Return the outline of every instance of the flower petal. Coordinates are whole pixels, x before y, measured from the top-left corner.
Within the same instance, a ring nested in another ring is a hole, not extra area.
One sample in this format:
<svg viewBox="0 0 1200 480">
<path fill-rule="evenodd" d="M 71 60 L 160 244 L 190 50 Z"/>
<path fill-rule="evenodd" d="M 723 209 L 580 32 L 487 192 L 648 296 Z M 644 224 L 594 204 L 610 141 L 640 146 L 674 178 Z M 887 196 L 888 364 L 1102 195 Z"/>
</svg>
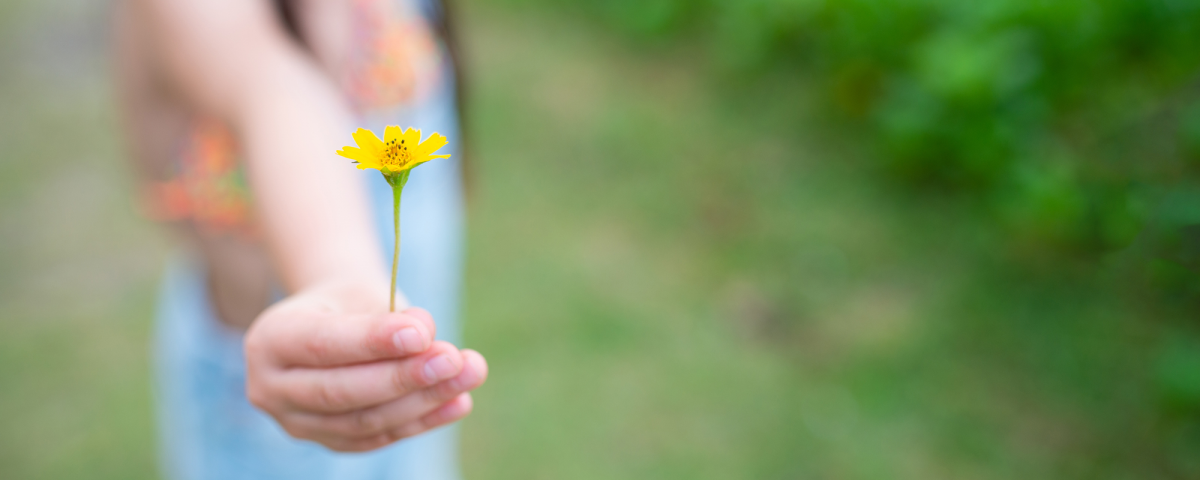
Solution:
<svg viewBox="0 0 1200 480">
<path fill-rule="evenodd" d="M 363 128 L 359 128 L 352 136 L 361 149 L 368 154 L 376 158 L 382 155 L 384 144 L 372 131 Z"/>
<path fill-rule="evenodd" d="M 356 165 L 360 169 L 381 169 L 382 165 L 377 161 L 361 161 Z"/>
<path fill-rule="evenodd" d="M 400 127 L 391 125 L 385 127 L 385 132 L 384 143 L 390 143 L 394 141 L 399 141 L 402 136 L 402 133 Z"/>
<path fill-rule="evenodd" d="M 429 138 L 419 144 L 418 148 L 413 153 L 418 157 L 422 157 L 434 153 L 448 143 L 447 138 L 434 131 Z M 445 156 L 431 157 L 432 158 L 446 158 L 450 155 Z"/>
<path fill-rule="evenodd" d="M 415 157 L 408 168 L 412 168 L 416 166 L 434 159 L 448 158 L 452 155 L 446 154 L 445 155 L 427 156 L 429 155 Z"/>
<path fill-rule="evenodd" d="M 403 145 L 408 149 L 410 153 L 415 153 L 415 152 L 420 141 L 421 131 L 418 129 L 408 128 L 403 133 L 401 138 Z"/>
<path fill-rule="evenodd" d="M 360 162 L 376 162 L 378 160 L 369 155 L 362 149 L 354 147 L 343 147 L 343 149 L 336 152 L 338 155 Z"/>
</svg>

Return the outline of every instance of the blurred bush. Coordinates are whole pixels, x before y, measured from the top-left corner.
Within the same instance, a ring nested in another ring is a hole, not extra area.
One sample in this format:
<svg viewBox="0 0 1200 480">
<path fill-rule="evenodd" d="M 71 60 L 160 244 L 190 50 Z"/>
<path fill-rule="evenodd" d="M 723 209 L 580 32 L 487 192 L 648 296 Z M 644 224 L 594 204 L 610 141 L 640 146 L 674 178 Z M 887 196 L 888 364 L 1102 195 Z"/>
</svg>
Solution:
<svg viewBox="0 0 1200 480">
<path fill-rule="evenodd" d="M 678 39 L 702 44 L 709 55 L 730 71 L 751 75 L 799 69 L 819 87 L 835 125 L 868 145 L 886 176 L 912 189 L 967 202 L 1022 246 L 1068 255 L 1094 255 L 1125 247 L 1149 224 L 1167 231 L 1200 221 L 1200 212 L 1182 215 L 1166 202 L 1196 190 L 1195 175 L 1200 158 L 1200 104 L 1194 87 L 1200 52 L 1200 3 L 1183 0 L 993 0 L 974 2 L 947 0 L 593 0 L 586 2 L 531 1 L 582 8 L 636 39 Z"/>
<path fill-rule="evenodd" d="M 619 53 L 644 52 L 644 63 L 667 65 L 652 73 L 621 70 L 620 64 L 598 64 L 564 80 L 580 97 L 601 96 L 578 79 L 603 75 L 634 76 L 633 84 L 657 74 L 707 85 L 706 104 L 690 109 L 643 99 L 663 91 L 649 88 L 627 97 L 658 114 L 652 122 L 612 114 L 586 135 L 633 131 L 558 153 L 551 165 L 566 165 L 549 184 L 622 172 L 626 184 L 653 183 L 653 188 L 620 190 L 621 181 L 603 181 L 608 198 L 641 198 L 607 217 L 627 219 L 652 207 L 677 223 L 692 210 L 704 212 L 703 230 L 659 229 L 677 248 L 690 243 L 713 267 L 682 282 L 701 292 L 703 281 L 728 279 L 721 313 L 785 359 L 799 391 L 803 374 L 827 380 L 880 411 L 873 428 L 904 415 L 939 441 L 938 458 L 968 458 L 999 474 L 949 477 L 1010 478 L 1200 478 L 1200 373 L 1200 330 L 1194 316 L 1200 296 L 1200 98 L 1194 80 L 1200 61 L 1200 2 L 1177 0 L 980 0 L 489 0 L 504 7 L 531 5 L 574 11 L 629 40 Z M 772 423 L 760 445 L 788 445 L 783 465 L 823 463 L 797 459 L 793 432 L 822 430 L 798 421 Z M 550 60 L 522 79 L 538 92 L 523 100 L 560 101 L 556 91 L 533 79 L 549 71 Z M 811 159 L 827 158 L 846 178 L 836 183 L 814 176 Z M 857 188 L 886 199 L 849 208 L 838 196 Z M 732 156 L 738 167 L 697 173 L 696 165 Z M 757 410 L 779 399 L 785 413 L 803 403 L 758 392 Z M 760 159 L 754 142 L 789 135 L 796 138 L 758 151 L 779 150 Z M 1005 469 L 1026 461 L 1047 467 L 1043 476 Z M 881 436 L 875 431 L 857 437 L 839 456 Z M 863 454 L 850 465 L 886 463 L 885 455 Z M 497 125 L 510 125 L 517 104 L 505 105 Z M 557 16 L 535 27 L 562 35 Z M 812 475 L 816 477 L 894 478 L 900 475 Z M 714 65 L 721 76 L 694 82 Z M 622 313 L 593 324 L 624 322 Z M 884 448 L 908 460 L 911 450 Z M 676 179 L 657 170 L 691 173 Z M 659 317 L 646 317 L 638 325 L 658 324 Z M 573 193 L 593 203 L 601 195 Z M 642 288 L 663 303 L 663 292 Z M 522 149 L 518 142 L 493 151 Z M 698 110 L 711 122 L 695 123 Z M 841 305 L 862 305 L 866 314 Z"/>
</svg>

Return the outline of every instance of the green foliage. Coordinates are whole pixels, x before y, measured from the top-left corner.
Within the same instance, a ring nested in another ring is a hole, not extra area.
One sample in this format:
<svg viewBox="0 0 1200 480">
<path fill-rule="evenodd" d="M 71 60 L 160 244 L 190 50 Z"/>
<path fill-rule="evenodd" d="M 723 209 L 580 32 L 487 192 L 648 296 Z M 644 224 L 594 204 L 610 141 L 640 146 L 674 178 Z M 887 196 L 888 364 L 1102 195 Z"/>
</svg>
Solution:
<svg viewBox="0 0 1200 480">
<path fill-rule="evenodd" d="M 1015 237 L 1058 251 L 1099 253 L 1127 246 L 1157 207 L 1148 200 L 1189 180 L 1200 157 L 1200 104 L 1188 92 L 1200 60 L 1200 3 L 1178 0 L 993 0 L 974 2 L 945 0 L 594 0 L 577 5 L 638 39 L 678 38 L 708 46 L 710 55 L 732 71 L 760 73 L 800 68 L 821 87 L 827 110 L 843 121 L 838 124 L 870 145 L 886 175 L 917 191 L 934 192 L 979 206 Z"/>
<path fill-rule="evenodd" d="M 1197 9 L 1179 2 L 1075 1 L 956 2 L 927 0 L 596 0 L 561 4 L 631 40 L 619 47 L 564 15 L 539 13 L 518 28 L 526 42 L 505 46 L 489 37 L 476 85 L 482 169 L 490 184 L 472 225 L 487 241 L 476 242 L 473 312 L 485 312 L 474 334 L 497 368 L 525 383 L 501 394 L 481 393 L 474 431 L 498 444 L 473 466 L 478 475 L 608 478 L 1200 478 L 1200 333 L 1194 318 L 1200 283 L 1200 187 L 1192 180 L 1200 150 L 1200 106 L 1188 89 L 1197 60 Z M 707 65 L 683 55 L 704 53 L 734 81 L 698 82 Z M 588 387 L 578 372 L 609 381 L 613 388 Z M 861 169 L 863 152 L 877 169 Z M 891 182 L 906 196 L 878 187 Z M 511 125 L 530 126 L 521 138 Z"/>
</svg>

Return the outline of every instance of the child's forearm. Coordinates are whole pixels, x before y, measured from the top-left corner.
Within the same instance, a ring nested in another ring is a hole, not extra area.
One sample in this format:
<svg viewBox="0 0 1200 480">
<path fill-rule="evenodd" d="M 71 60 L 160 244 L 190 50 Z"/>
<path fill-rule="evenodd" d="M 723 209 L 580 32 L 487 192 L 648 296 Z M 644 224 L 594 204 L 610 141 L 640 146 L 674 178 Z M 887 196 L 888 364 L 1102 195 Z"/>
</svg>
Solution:
<svg viewBox="0 0 1200 480">
<path fill-rule="evenodd" d="M 265 1 L 231 0 L 134 0 L 153 29 L 159 64 L 164 65 L 167 78 L 185 100 L 201 112 L 222 118 L 234 128 L 245 151 L 246 165 L 262 230 L 284 282 L 292 292 L 332 278 L 365 277 L 386 282 L 385 263 L 372 231 L 362 175 L 333 153 L 349 136 L 351 115 L 330 79 L 284 34 Z"/>
<path fill-rule="evenodd" d="M 363 184 L 366 177 L 334 153 L 351 131 L 348 111 L 340 101 L 336 91 L 311 63 L 294 58 L 282 57 L 263 67 L 255 85 L 248 88 L 252 91 L 235 121 L 247 153 L 248 171 L 261 221 L 281 271 L 290 287 L 298 289 L 329 278 L 349 276 L 372 276 L 386 282 L 385 265 L 371 225 L 370 212 Z"/>
</svg>

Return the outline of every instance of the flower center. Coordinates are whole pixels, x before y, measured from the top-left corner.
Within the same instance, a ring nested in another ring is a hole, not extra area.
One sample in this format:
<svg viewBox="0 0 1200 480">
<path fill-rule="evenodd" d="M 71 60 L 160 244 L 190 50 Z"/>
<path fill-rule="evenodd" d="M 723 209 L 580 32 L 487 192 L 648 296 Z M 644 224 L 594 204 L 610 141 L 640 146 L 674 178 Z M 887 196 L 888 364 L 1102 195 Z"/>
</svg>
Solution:
<svg viewBox="0 0 1200 480">
<path fill-rule="evenodd" d="M 411 158 L 411 153 L 407 145 L 405 145 L 403 139 L 394 139 L 385 146 L 384 157 L 382 160 L 383 165 L 397 168 L 401 167 L 409 162 Z"/>
</svg>

